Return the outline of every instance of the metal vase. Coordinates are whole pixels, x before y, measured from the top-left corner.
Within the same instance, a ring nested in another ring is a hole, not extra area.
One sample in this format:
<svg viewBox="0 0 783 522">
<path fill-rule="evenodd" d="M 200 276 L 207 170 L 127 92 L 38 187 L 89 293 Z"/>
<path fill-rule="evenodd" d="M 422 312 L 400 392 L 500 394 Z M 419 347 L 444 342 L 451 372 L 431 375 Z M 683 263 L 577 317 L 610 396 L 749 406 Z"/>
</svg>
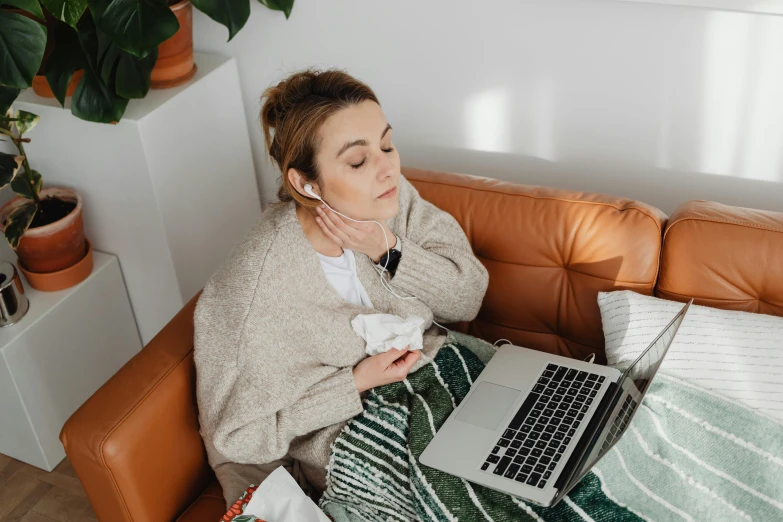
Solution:
<svg viewBox="0 0 783 522">
<path fill-rule="evenodd" d="M 0 262 L 0 327 L 4 327 L 12 325 L 19 321 L 27 312 L 29 308 L 29 301 L 25 295 L 23 286 L 19 275 L 15 267 L 12 263 L 4 260 Z"/>
</svg>

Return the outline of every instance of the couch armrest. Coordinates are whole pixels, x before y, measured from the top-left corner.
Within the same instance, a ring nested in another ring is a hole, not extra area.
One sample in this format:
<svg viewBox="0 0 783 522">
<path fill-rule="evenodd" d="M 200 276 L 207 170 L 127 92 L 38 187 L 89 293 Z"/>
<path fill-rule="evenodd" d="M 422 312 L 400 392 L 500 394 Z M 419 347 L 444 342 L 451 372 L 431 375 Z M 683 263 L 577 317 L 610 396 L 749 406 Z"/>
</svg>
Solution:
<svg viewBox="0 0 783 522">
<path fill-rule="evenodd" d="M 187 304 L 155 338 L 125 365 L 72 415 L 63 428 L 60 437 L 69 458 L 100 521 L 125 522 L 158 522 L 174 520 L 205 488 L 214 477 L 208 463 L 199 430 L 195 392 L 195 369 L 193 361 L 193 315 L 198 295 Z"/>
<path fill-rule="evenodd" d="M 783 316 L 783 217 L 783 213 L 735 207 L 707 201 L 690 201 L 680 206 L 671 217 L 664 235 L 661 268 L 656 295 L 663 298 L 682 301 L 693 297 L 698 304 L 719 308 Z"/>
</svg>

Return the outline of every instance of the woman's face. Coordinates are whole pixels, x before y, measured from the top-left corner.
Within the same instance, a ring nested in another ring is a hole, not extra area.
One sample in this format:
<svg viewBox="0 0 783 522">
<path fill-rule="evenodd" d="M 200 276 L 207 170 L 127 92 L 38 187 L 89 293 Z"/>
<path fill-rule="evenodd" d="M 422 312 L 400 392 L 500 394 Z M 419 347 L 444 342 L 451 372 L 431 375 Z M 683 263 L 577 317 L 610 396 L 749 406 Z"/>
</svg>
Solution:
<svg viewBox="0 0 783 522">
<path fill-rule="evenodd" d="M 341 110 L 328 118 L 320 130 L 321 141 L 317 156 L 317 162 L 321 176 L 321 192 L 314 189 L 331 207 L 352 218 L 359 220 L 385 220 L 397 215 L 400 172 L 400 161 L 398 152 L 392 143 L 392 130 L 379 105 L 372 101 L 366 101 Z"/>
</svg>

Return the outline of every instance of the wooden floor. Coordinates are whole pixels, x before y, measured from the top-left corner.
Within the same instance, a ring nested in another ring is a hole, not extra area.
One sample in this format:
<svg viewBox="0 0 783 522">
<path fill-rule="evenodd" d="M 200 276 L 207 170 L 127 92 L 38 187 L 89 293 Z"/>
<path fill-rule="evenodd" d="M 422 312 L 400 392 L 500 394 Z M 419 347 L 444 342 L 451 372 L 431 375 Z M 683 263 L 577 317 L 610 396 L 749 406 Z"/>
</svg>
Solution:
<svg viewBox="0 0 783 522">
<path fill-rule="evenodd" d="M 0 454 L 0 522 L 98 522 L 80 483 L 67 459 L 60 463 L 54 471 L 47 472 Z"/>
</svg>

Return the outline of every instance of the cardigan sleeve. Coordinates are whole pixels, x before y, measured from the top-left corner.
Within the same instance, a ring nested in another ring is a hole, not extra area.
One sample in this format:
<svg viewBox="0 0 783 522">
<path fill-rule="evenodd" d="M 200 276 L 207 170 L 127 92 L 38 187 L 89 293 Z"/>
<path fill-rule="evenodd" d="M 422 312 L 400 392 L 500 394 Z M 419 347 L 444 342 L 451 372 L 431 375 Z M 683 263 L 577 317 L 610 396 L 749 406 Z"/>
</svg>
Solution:
<svg viewBox="0 0 783 522">
<path fill-rule="evenodd" d="M 311 358 L 291 356 L 306 351 L 313 340 L 300 335 L 287 335 L 287 331 L 265 304 L 273 297 L 264 293 L 267 284 L 258 277 L 270 241 L 262 241 L 262 245 L 236 256 L 207 283 L 196 307 L 194 318 L 194 359 L 197 371 L 196 388 L 201 433 L 223 460 L 244 464 L 264 464 L 286 456 L 293 438 L 351 419 L 364 410 L 351 367 L 339 367 L 322 364 Z"/>
<path fill-rule="evenodd" d="M 291 376 L 288 370 L 277 366 L 274 372 L 264 372 L 263 377 L 254 373 L 255 369 L 243 368 L 240 372 L 225 407 L 221 412 L 212 437 L 213 446 L 226 458 L 233 462 L 262 464 L 281 458 L 287 454 L 292 440 L 303 435 L 352 418 L 363 411 L 360 395 L 356 387 L 351 368 L 334 368 L 325 366 L 308 372 L 310 376 L 319 374 L 323 376 L 320 380 L 308 386 L 309 382 Z"/>
<path fill-rule="evenodd" d="M 436 318 L 446 322 L 469 321 L 477 316 L 488 286 L 488 272 L 474 254 L 464 232 L 454 217 L 421 197 L 416 189 L 408 180 L 401 176 L 400 183 L 400 213 L 397 217 L 405 223 L 399 227 L 405 230 L 400 236 L 402 257 L 390 282 L 392 286 L 417 297 L 428 305 Z"/>
</svg>

